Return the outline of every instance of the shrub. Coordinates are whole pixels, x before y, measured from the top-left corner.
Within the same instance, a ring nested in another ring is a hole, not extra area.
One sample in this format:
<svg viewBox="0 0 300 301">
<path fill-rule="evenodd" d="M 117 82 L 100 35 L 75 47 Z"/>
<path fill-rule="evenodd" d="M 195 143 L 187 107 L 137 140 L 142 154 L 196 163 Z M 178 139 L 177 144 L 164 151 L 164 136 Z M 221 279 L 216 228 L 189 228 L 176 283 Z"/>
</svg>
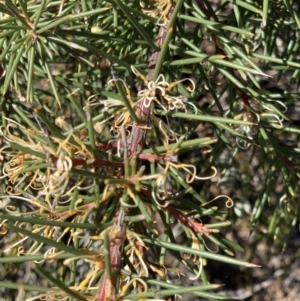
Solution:
<svg viewBox="0 0 300 301">
<path fill-rule="evenodd" d="M 208 259 L 250 268 L 257 265 L 235 258 L 234 253 L 243 250 L 236 242 L 225 237 L 227 227 L 251 213 L 252 232 L 259 225 L 266 228 L 269 235 L 276 238 L 281 234 L 288 234 L 298 220 L 299 204 L 297 200 L 299 175 L 297 111 L 299 76 L 298 34 L 299 30 L 298 5 L 287 1 L 227 1 L 210 3 L 206 0 L 188 1 L 85 1 L 5 1 L 0 2 L 1 22 L 1 141 L 1 238 L 2 265 L 1 300 L 33 300 L 37 298 L 80 300 L 165 300 L 170 296 L 186 293 L 208 299 L 227 299 L 213 290 L 221 286 L 209 283 Z M 199 279 L 199 285 L 187 287 L 174 281 L 174 276 L 182 277 L 187 273 L 194 275 L 191 279 Z M 173 262 L 185 267 L 184 272 Z"/>
</svg>

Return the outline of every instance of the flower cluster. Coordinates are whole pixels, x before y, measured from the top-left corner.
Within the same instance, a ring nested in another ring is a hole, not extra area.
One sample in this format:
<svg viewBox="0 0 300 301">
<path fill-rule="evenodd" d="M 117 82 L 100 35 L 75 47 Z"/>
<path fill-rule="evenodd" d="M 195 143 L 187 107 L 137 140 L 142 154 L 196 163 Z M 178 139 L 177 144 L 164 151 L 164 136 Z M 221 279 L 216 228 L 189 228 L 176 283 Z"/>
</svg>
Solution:
<svg viewBox="0 0 300 301">
<path fill-rule="evenodd" d="M 190 81 L 192 87 L 189 91 L 194 91 L 195 85 L 193 81 L 189 79 L 184 79 L 171 83 L 167 82 L 164 75 L 160 74 L 156 80 L 148 81 L 145 76 L 140 73 L 136 68 L 132 67 L 132 70 L 135 75 L 143 81 L 144 88 L 138 92 L 135 98 L 126 84 L 121 80 L 123 86 L 126 92 L 126 96 L 132 108 L 134 109 L 141 106 L 148 108 L 154 103 L 158 105 L 163 110 L 168 112 L 181 110 L 182 111 L 187 111 L 187 105 L 191 106 L 196 112 L 196 109 L 193 105 L 188 103 L 186 97 L 180 94 L 175 95 L 171 92 L 178 84 L 184 81 Z M 110 117 L 97 123 L 97 128 L 101 128 L 102 132 L 104 127 L 108 127 L 112 139 L 119 139 L 121 135 L 121 128 L 125 128 L 132 127 L 134 124 L 129 111 L 124 102 L 118 99 L 110 98 L 100 100 L 96 102 L 92 101 L 90 102 L 90 106 L 95 106 L 99 105 L 103 106 L 106 111 L 113 109 L 115 109 L 114 113 L 112 113 Z M 164 121 L 158 117 L 151 115 L 152 122 L 158 126 L 163 137 L 163 141 L 167 144 L 171 141 L 175 140 L 179 135 L 173 131 L 168 123 L 168 117 Z M 109 83 L 116 81 L 113 78 Z M 90 97 L 90 99 L 95 97 L 95 95 Z"/>
<path fill-rule="evenodd" d="M 187 111 L 187 99 L 182 95 L 177 95 L 175 96 L 170 93 L 172 89 L 182 82 L 187 80 L 191 82 L 192 86 L 191 93 L 195 88 L 195 83 L 190 79 L 183 79 L 172 83 L 168 83 L 165 78 L 163 74 L 160 74 L 154 82 L 153 80 L 149 81 L 136 69 L 132 66 L 132 70 L 136 76 L 140 77 L 144 82 L 146 88 L 138 92 L 138 103 L 143 102 L 145 106 L 150 106 L 154 102 L 160 106 L 163 110 L 168 111 L 182 110 Z"/>
<path fill-rule="evenodd" d="M 40 199 L 45 198 L 45 202 L 41 202 L 38 207 L 52 211 L 54 205 L 53 197 L 58 199 L 63 196 L 68 195 L 80 182 L 75 183 L 69 187 L 69 182 L 70 174 L 73 164 L 73 156 L 78 156 L 82 158 L 91 158 L 92 154 L 87 151 L 85 147 L 70 143 L 70 137 L 77 141 L 72 129 L 69 129 L 64 140 L 54 137 L 50 140 L 41 132 L 29 129 L 9 119 L 8 126 L 0 128 L 0 134 L 5 140 L 7 144 L 0 151 L 1 155 L 5 157 L 7 161 L 2 168 L 2 178 L 8 178 L 9 182 L 12 184 L 13 188 L 8 187 L 6 191 L 9 195 L 19 195 L 25 193 L 32 193 L 37 192 Z M 14 144 L 16 149 L 22 151 L 16 151 L 6 150 L 10 144 Z M 16 129 L 24 134 L 19 136 L 14 133 Z"/>
<path fill-rule="evenodd" d="M 157 7 L 151 10 L 142 9 L 143 13 L 152 17 L 155 18 L 158 16 L 159 16 L 157 23 L 158 25 L 163 26 L 167 25 L 169 21 L 168 16 L 169 11 L 170 9 L 173 5 L 170 0 L 155 0 L 156 6 Z"/>
<path fill-rule="evenodd" d="M 249 107 L 242 103 L 242 108 L 240 113 L 235 117 L 236 120 L 240 120 L 248 122 L 248 124 L 241 125 L 235 130 L 248 138 L 248 140 L 246 140 L 241 137 L 237 137 L 236 140 L 237 146 L 242 149 L 248 149 L 251 144 L 249 141 L 253 140 L 257 133 L 257 129 L 256 125 L 259 123 L 263 123 L 270 127 L 279 128 L 283 128 L 283 120 L 287 118 L 283 115 L 287 110 L 286 106 L 280 101 L 275 101 L 273 105 L 273 101 L 264 102 L 256 100 L 252 100 Z M 279 110 L 274 104 L 278 105 L 284 109 Z"/>
</svg>

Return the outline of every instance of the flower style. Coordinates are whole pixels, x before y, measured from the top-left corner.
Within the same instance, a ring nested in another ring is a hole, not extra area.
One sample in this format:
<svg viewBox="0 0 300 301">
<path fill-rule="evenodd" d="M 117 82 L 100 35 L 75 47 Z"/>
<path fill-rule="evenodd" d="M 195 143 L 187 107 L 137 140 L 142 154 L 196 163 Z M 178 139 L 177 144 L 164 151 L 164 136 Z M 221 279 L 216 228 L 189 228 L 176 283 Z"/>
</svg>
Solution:
<svg viewBox="0 0 300 301">
<path fill-rule="evenodd" d="M 109 98 L 102 100 L 97 101 L 99 102 L 90 103 L 90 106 L 95 106 L 99 105 L 99 104 L 104 106 L 104 110 L 108 111 L 111 108 L 115 108 L 119 107 L 121 109 L 117 110 L 113 113 L 106 119 L 102 121 L 97 123 L 98 128 L 101 124 L 106 124 L 109 120 L 114 119 L 112 126 L 111 131 L 116 138 L 119 136 L 119 129 L 123 127 L 130 126 L 132 125 L 132 120 L 129 112 L 125 104 L 122 100 L 119 100 L 114 98 L 108 97 Z M 137 103 L 133 102 L 130 90 L 127 86 L 125 82 L 119 79 L 122 83 L 125 89 L 126 93 L 126 95 L 129 101 L 131 106 L 134 107 Z M 109 84 L 114 81 L 116 80 L 114 78 L 107 83 Z M 88 100 L 95 97 L 95 95 L 92 95 Z"/>
<path fill-rule="evenodd" d="M 204 180 L 212 178 L 216 176 L 217 172 L 216 168 L 212 165 L 213 174 L 207 177 L 200 177 L 196 175 L 197 171 L 195 166 L 183 163 L 179 163 L 175 164 L 171 162 L 166 162 L 165 168 L 159 173 L 155 175 L 150 176 L 156 178 L 156 182 L 154 187 L 152 191 L 152 198 L 160 207 L 164 207 L 168 206 L 168 202 L 164 202 L 173 194 L 169 187 L 170 185 L 169 180 L 170 182 L 170 169 L 172 173 L 172 168 L 175 170 L 182 170 L 186 173 L 186 177 L 185 181 L 188 183 L 192 183 L 196 179 L 200 180 Z M 165 204 L 162 206 L 162 202 Z M 149 179 L 149 177 L 145 176 Z"/>
<path fill-rule="evenodd" d="M 170 0 L 155 0 L 156 4 L 157 4 L 155 9 L 151 10 L 147 10 L 143 9 L 142 12 L 154 18 L 158 16 L 159 16 L 158 20 L 157 21 L 157 25 L 162 26 L 164 26 L 168 24 L 169 20 L 167 16 L 169 11 L 172 6 L 172 4 Z M 163 21 L 160 20 L 164 19 L 163 20 Z"/>
<path fill-rule="evenodd" d="M 249 112 L 245 112 L 235 117 L 235 119 L 239 119 L 245 121 L 249 121 L 249 126 L 248 124 L 244 125 L 240 125 L 237 129 L 237 132 L 242 133 L 240 134 L 246 135 L 248 139 L 253 140 L 254 135 L 258 134 L 257 133 L 257 129 L 254 127 L 253 126 L 253 117 L 251 113 Z M 238 147 L 245 150 L 249 148 L 250 144 L 248 141 L 240 137 L 236 137 L 236 142 Z M 254 114 L 258 120 L 259 118 L 259 117 L 255 112 Z"/>
<path fill-rule="evenodd" d="M 147 78 L 132 66 L 131 68 L 134 74 L 141 79 L 144 83 L 145 88 L 139 91 L 137 95 L 137 101 L 134 101 L 130 90 L 124 82 L 122 81 L 123 86 L 125 89 L 127 97 L 132 108 L 137 108 L 142 104 L 143 107 L 149 108 L 153 101 L 165 111 L 173 111 L 182 110 L 187 111 L 187 99 L 182 95 L 172 95 L 171 90 L 180 83 L 187 80 L 192 83 L 191 91 L 195 90 L 195 83 L 190 79 L 182 79 L 182 80 L 170 83 L 167 82 L 164 75 L 160 74 L 156 80 L 147 81 Z M 107 99 L 96 102 L 90 103 L 90 106 L 103 105 L 105 110 L 115 108 L 115 112 L 108 118 L 98 123 L 98 126 L 106 124 L 110 120 L 112 120 L 110 129 L 112 137 L 118 138 L 120 134 L 120 128 L 125 128 L 132 126 L 133 122 L 127 107 L 126 106 L 123 101 L 108 97 Z M 169 125 L 162 123 L 157 117 L 155 121 L 162 130 L 166 141 L 172 140 L 176 139 L 177 134 L 172 131 Z M 151 119 L 155 119 L 154 115 Z M 95 97 L 94 95 L 89 98 Z M 114 82 L 114 79 L 110 80 Z"/>
<path fill-rule="evenodd" d="M 61 153 L 57 161 L 56 166 L 56 171 L 48 177 L 48 184 L 45 188 L 44 191 L 47 196 L 48 194 L 55 196 L 59 196 L 63 195 L 67 186 L 69 182 L 70 175 L 70 171 L 72 167 L 72 162 L 71 158 Z"/>
<path fill-rule="evenodd" d="M 248 139 L 253 140 L 253 138 L 257 133 L 257 129 L 255 125 L 260 122 L 266 122 L 270 126 L 276 128 L 283 128 L 283 120 L 287 118 L 283 115 L 287 110 L 286 106 L 280 101 L 274 101 L 284 109 L 280 110 L 273 105 L 271 101 L 266 103 L 255 100 L 251 103 L 251 106 L 247 106 L 243 104 L 242 113 L 236 116 L 235 119 L 249 122 L 249 124 L 244 125 L 240 125 L 237 129 L 238 132 L 248 137 Z M 249 149 L 250 143 L 241 137 L 237 137 L 236 140 L 238 147 L 242 149 Z"/>
<path fill-rule="evenodd" d="M 157 103 L 163 110 L 167 111 L 182 110 L 186 111 L 187 99 L 183 95 L 179 95 L 175 96 L 170 94 L 171 90 L 180 83 L 187 80 L 191 82 L 192 85 L 191 92 L 195 90 L 195 84 L 191 79 L 187 78 L 171 83 L 167 82 L 163 74 L 160 74 L 154 82 L 153 80 L 149 81 L 136 69 L 133 67 L 131 68 L 135 75 L 141 78 L 144 82 L 146 88 L 138 92 L 138 99 L 137 103 L 142 101 L 146 107 L 149 107 L 153 101 Z M 157 99 L 157 95 L 161 96 L 162 100 Z"/>
</svg>

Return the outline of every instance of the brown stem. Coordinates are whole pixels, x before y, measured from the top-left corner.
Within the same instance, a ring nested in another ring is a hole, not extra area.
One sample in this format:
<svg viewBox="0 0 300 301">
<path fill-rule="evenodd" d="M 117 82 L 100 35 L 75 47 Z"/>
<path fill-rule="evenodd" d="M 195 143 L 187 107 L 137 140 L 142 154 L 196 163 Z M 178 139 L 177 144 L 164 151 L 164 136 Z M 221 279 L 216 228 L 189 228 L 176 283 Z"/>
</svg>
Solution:
<svg viewBox="0 0 300 301">
<path fill-rule="evenodd" d="M 135 123 L 132 128 L 131 135 L 128 140 L 128 157 L 130 158 L 137 154 L 144 144 L 145 140 L 147 127 L 149 123 L 149 119 L 151 107 L 148 100 L 145 100 L 140 102 L 136 109 L 136 115 L 141 119 L 140 123 Z M 146 77 L 147 81 L 149 81 L 152 79 L 154 71 L 160 52 L 159 50 L 153 52 L 150 58 L 148 67 L 149 69 L 148 73 Z M 162 46 L 166 37 L 167 32 L 165 26 L 161 26 L 159 30 L 158 34 L 156 38 L 156 44 L 160 49 Z M 170 8 L 169 19 L 173 10 Z"/>
<path fill-rule="evenodd" d="M 115 291 L 117 278 L 120 273 L 120 269 L 123 245 L 126 237 L 126 231 L 127 225 L 121 215 L 122 213 L 124 217 L 124 212 L 120 211 L 115 218 L 113 229 L 111 230 L 112 237 L 110 237 L 110 261 L 113 274 L 113 279 L 109 279 L 107 273 L 104 272 L 97 296 L 97 301 L 112 301 L 116 300 Z M 133 125 L 130 137 L 127 142 L 128 143 L 127 147 L 128 157 L 131 158 L 137 154 L 143 146 L 145 141 L 147 126 L 148 126 L 151 107 L 149 105 L 148 101 L 144 100 L 137 107 L 135 113 L 140 118 L 140 122 Z M 152 53 L 149 62 L 149 71 L 147 75 L 147 81 L 151 81 L 160 51 L 156 51 Z M 166 28 L 161 26 L 156 39 L 156 45 L 161 49 L 166 36 Z M 173 12 L 172 8 L 169 12 Z"/>
<path fill-rule="evenodd" d="M 110 253 L 110 263 L 112 271 L 112 275 L 111 280 L 108 276 L 107 272 L 105 271 L 102 277 L 96 300 L 99 301 L 116 301 L 115 291 L 118 277 L 120 273 L 122 255 L 124 242 L 126 238 L 126 233 L 127 223 L 124 219 L 124 211 L 120 210 L 116 215 L 114 220 L 114 224 L 110 232 L 110 249 L 106 251 Z"/>
<path fill-rule="evenodd" d="M 167 206 L 168 207 L 163 207 L 161 208 L 165 211 L 168 211 L 171 215 L 175 217 L 176 221 L 177 220 L 184 225 L 195 232 L 195 233 L 199 233 L 202 235 L 209 235 L 210 231 L 211 232 L 204 224 L 197 222 L 191 218 L 186 216 L 186 215 L 179 211 L 174 208 Z"/>
<path fill-rule="evenodd" d="M 95 159 L 95 160 L 91 162 L 87 162 L 87 160 L 74 158 L 73 160 L 72 158 L 72 165 L 75 166 L 82 166 L 86 167 L 90 166 L 95 167 L 111 167 L 122 168 L 124 167 L 124 163 L 122 162 L 111 162 L 107 160 L 103 159 Z"/>
</svg>

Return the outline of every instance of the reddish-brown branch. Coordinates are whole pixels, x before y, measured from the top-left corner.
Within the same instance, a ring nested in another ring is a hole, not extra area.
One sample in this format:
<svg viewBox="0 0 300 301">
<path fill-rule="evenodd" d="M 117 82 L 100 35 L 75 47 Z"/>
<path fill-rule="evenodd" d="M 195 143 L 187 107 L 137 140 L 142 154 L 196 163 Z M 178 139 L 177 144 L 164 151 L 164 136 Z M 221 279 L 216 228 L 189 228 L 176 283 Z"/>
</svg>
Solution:
<svg viewBox="0 0 300 301">
<path fill-rule="evenodd" d="M 111 162 L 107 160 L 103 159 L 95 159 L 92 161 L 88 161 L 85 159 L 72 158 L 72 165 L 75 167 L 81 166 L 86 167 L 107 167 L 120 168 L 124 168 L 124 163 L 122 162 Z M 175 155 L 165 155 L 157 156 L 153 154 L 139 154 L 138 153 L 137 158 L 141 160 L 154 161 L 175 162 L 175 164 L 178 160 L 178 157 Z"/>
<path fill-rule="evenodd" d="M 126 235 L 126 224 L 124 221 L 120 222 L 120 213 L 115 219 L 114 228 L 118 228 L 111 232 L 114 233 L 110 239 L 110 254 L 111 258 L 110 261 L 113 272 L 113 279 L 109 279 L 107 273 L 104 272 L 97 296 L 97 301 L 112 301 L 116 300 L 115 292 L 116 284 L 116 280 L 119 275 L 122 255 L 122 250 Z M 140 102 L 136 109 L 135 113 L 140 119 L 140 123 L 134 123 L 132 129 L 131 134 L 127 141 L 127 156 L 131 158 L 139 153 L 144 144 L 146 136 L 146 132 L 149 121 L 151 107 L 149 105 L 148 101 L 145 100 Z M 153 73 L 159 56 L 160 50 L 152 53 L 149 62 L 149 70 L 146 78 L 149 82 L 152 79 Z M 156 45 L 160 49 L 166 37 L 166 27 L 161 26 L 156 39 Z"/>
<path fill-rule="evenodd" d="M 126 238 L 126 233 L 127 223 L 124 219 L 124 211 L 119 211 L 116 216 L 114 220 L 114 224 L 110 232 L 110 247 L 109 251 L 110 255 L 110 263 L 112 271 L 112 275 L 111 280 L 108 276 L 107 272 L 105 271 L 102 277 L 96 300 L 99 301 L 115 301 L 116 297 L 115 292 L 117 279 L 120 273 L 121 264 L 123 248 L 123 245 Z"/>
<path fill-rule="evenodd" d="M 192 218 L 188 217 L 181 212 L 169 206 L 165 207 L 162 207 L 163 211 L 167 211 L 181 223 L 187 227 L 192 230 L 196 233 L 200 233 L 202 235 L 207 235 L 211 232 L 204 224 L 194 221 Z"/>
<path fill-rule="evenodd" d="M 197 222 L 191 218 L 186 216 L 185 214 L 176 209 L 169 206 L 165 206 L 165 201 L 161 203 L 161 209 L 170 213 L 174 218 L 187 227 L 192 230 L 196 233 L 200 233 L 202 235 L 208 235 L 211 231 L 211 230 L 207 228 L 204 224 Z M 142 187 L 141 189 L 144 194 L 148 196 L 152 195 L 151 194 L 151 190 L 150 189 L 146 187 Z"/>
<path fill-rule="evenodd" d="M 122 162 L 111 162 L 107 160 L 101 159 L 96 159 L 90 162 L 87 162 L 87 160 L 74 158 L 72 161 L 73 166 L 83 166 L 88 167 L 86 166 L 99 167 L 111 167 L 122 168 L 124 167 L 124 163 Z"/>
<path fill-rule="evenodd" d="M 151 107 L 148 102 L 149 101 L 145 100 L 140 102 L 136 109 L 135 114 L 141 119 L 140 123 L 135 123 L 132 128 L 131 135 L 128 140 L 128 145 L 127 147 L 128 151 L 128 157 L 130 158 L 137 154 L 144 144 L 145 140 L 147 127 L 149 123 L 149 119 Z M 153 74 L 160 52 L 159 50 L 153 52 L 150 58 L 148 67 L 150 68 L 146 77 L 147 81 L 152 80 Z M 156 44 L 160 50 L 162 46 L 166 37 L 167 32 L 165 27 L 161 26 L 159 30 L 158 34 L 156 38 Z"/>
<path fill-rule="evenodd" d="M 208 9 L 206 8 L 204 2 L 203 4 L 203 0 L 196 0 L 196 4 L 197 3 L 199 7 L 206 16 L 209 20 L 210 18 L 210 14 Z"/>
</svg>

